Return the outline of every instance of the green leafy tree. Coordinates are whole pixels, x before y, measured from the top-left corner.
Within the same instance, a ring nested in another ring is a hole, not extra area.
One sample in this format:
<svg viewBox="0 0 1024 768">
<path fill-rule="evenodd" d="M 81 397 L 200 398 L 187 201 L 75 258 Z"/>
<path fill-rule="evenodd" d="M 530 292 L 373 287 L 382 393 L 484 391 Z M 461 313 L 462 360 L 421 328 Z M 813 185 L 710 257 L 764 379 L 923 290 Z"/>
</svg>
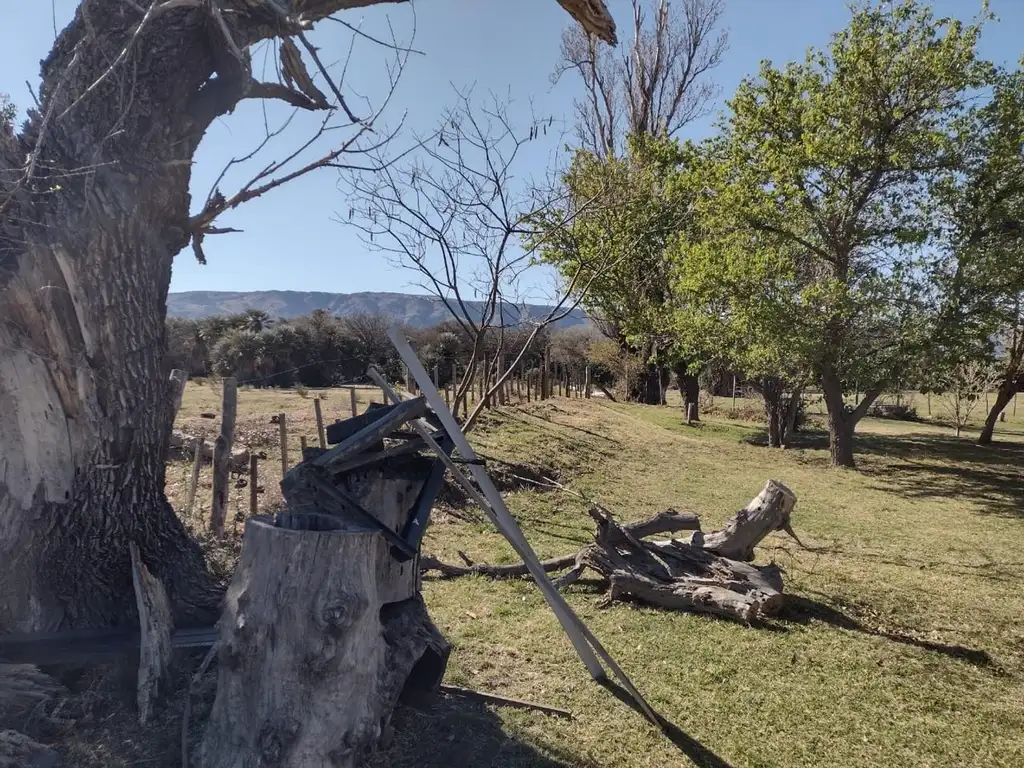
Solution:
<svg viewBox="0 0 1024 768">
<path fill-rule="evenodd" d="M 962 123 L 960 134 L 963 161 L 959 172 L 937 185 L 937 196 L 948 239 L 944 257 L 938 261 L 937 278 L 943 290 L 943 307 L 938 356 L 948 362 L 934 366 L 940 370 L 955 370 L 972 360 L 997 371 L 996 394 L 978 442 L 990 444 L 999 415 L 1012 400 L 1024 367 L 1024 74 L 1019 70 L 999 73 L 988 101 L 973 110 Z"/>
<path fill-rule="evenodd" d="M 812 341 L 818 331 L 815 314 L 806 311 L 802 295 L 801 271 L 802 253 L 798 248 L 785 248 L 733 222 L 713 238 L 680 237 L 675 289 L 679 300 L 674 316 L 676 327 L 676 342 L 684 356 L 705 366 L 721 363 L 743 372 L 747 381 L 764 399 L 769 447 L 787 447 L 793 434 L 804 388 L 814 381 L 810 361 L 815 352 Z M 709 160 L 693 156 L 688 163 L 692 179 L 701 179 L 700 162 Z"/>
<path fill-rule="evenodd" d="M 785 331 L 777 341 L 801 339 L 792 352 L 821 385 L 827 407 L 832 465 L 854 466 L 854 427 L 889 384 L 917 371 L 929 337 L 929 289 L 921 253 L 935 225 L 930 210 L 932 184 L 956 167 L 956 121 L 964 115 L 969 94 L 987 82 L 992 68 L 975 55 L 980 26 L 940 17 L 913 0 L 898 3 L 858 4 L 847 28 L 833 36 L 827 51 L 809 50 L 805 61 L 778 68 L 765 61 L 757 77 L 742 82 L 700 171 L 702 176 L 688 182 L 702 192 L 694 205 L 707 241 L 729 236 L 734 259 L 778 259 L 774 272 L 782 278 L 759 286 L 743 285 L 777 307 Z M 845 395 L 857 388 L 866 394 L 856 407 L 846 405 Z M 748 298 L 727 308 L 734 313 Z M 781 297 L 782 288 L 796 295 Z"/>
<path fill-rule="evenodd" d="M 626 154 L 621 157 L 578 151 L 563 180 L 570 206 L 549 212 L 538 224 L 541 258 L 556 267 L 564 276 L 583 274 L 580 284 L 588 286 L 582 304 L 604 333 L 648 364 L 631 389 L 631 398 L 650 403 L 663 403 L 663 367 L 671 362 L 672 338 L 671 316 L 665 309 L 673 304 L 671 273 L 667 249 L 676 232 L 688 222 L 688 201 L 676 194 L 673 180 L 682 157 L 676 141 L 641 135 L 630 137 Z"/>
</svg>

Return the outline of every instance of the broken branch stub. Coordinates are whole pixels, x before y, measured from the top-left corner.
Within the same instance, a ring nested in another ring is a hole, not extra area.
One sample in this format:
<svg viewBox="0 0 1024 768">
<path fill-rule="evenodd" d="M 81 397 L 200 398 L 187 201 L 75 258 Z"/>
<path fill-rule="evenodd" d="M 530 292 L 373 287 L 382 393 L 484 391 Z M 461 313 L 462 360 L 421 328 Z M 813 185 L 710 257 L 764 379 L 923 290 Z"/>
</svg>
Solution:
<svg viewBox="0 0 1024 768">
<path fill-rule="evenodd" d="M 778 530 L 784 530 L 796 539 L 790 524 L 790 517 L 796 503 L 796 495 L 784 485 L 774 480 L 768 480 L 761 492 L 719 530 L 706 534 L 695 534 L 690 543 L 729 559 L 748 561 L 753 559 L 756 546 L 769 534 Z"/>
</svg>

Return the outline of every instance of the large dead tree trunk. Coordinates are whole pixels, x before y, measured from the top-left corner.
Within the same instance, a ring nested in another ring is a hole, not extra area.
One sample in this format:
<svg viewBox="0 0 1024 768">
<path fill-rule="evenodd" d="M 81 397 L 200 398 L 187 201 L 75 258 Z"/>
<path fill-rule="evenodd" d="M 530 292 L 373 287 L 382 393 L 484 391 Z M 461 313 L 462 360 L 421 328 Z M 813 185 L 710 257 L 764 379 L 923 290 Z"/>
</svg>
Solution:
<svg viewBox="0 0 1024 768">
<path fill-rule="evenodd" d="M 161 9 L 139 14 L 140 3 L 92 0 L 60 35 L 42 66 L 41 103 L 19 136 L 0 126 L 0 447 L 0 557 L 6 568 L 0 591 L 0 632 L 133 623 L 135 613 L 128 546 L 134 541 L 168 591 L 180 620 L 213 620 L 221 594 L 207 572 L 201 553 L 164 499 L 164 472 L 171 423 L 170 382 L 164 361 L 166 300 L 173 258 L 190 241 L 189 183 L 193 155 L 208 125 L 245 96 L 244 83 L 231 71 L 227 40 L 209 13 L 209 4 L 141 2 Z M 235 43 L 240 48 L 276 32 L 264 12 L 241 0 L 218 1 Z M 307 18 L 314 20 L 345 7 L 368 4 L 354 0 L 303 2 Z"/>
<path fill-rule="evenodd" d="M 347 524 L 339 518 L 302 515 L 303 527 L 285 528 L 264 517 L 247 521 L 242 558 L 228 594 L 218 641 L 219 674 L 217 695 L 199 759 L 203 768 L 241 768 L 252 765 L 336 768 L 353 765 L 377 742 L 410 675 L 426 655 L 427 680 L 417 681 L 429 689 L 441 681 L 448 648 L 427 617 L 421 598 L 401 592 L 401 583 L 388 578 L 391 570 L 388 546 L 376 531 Z M 409 598 L 393 604 L 395 597 Z"/>
<path fill-rule="evenodd" d="M 380 530 L 352 513 L 349 503 L 357 503 L 395 533 L 404 528 L 433 465 L 419 456 L 405 456 L 388 464 L 334 477 L 333 484 L 353 501 L 330 505 L 303 464 L 293 470 L 283 484 L 290 510 L 273 518 L 259 517 L 247 521 L 241 558 L 227 595 L 218 638 L 219 677 L 217 694 L 199 759 L 202 768 L 244 768 L 251 765 L 273 765 L 288 768 L 336 768 L 355 765 L 375 746 L 399 698 L 406 689 L 433 690 L 441 682 L 450 648 L 432 623 L 419 595 L 419 559 L 398 561 Z"/>
<path fill-rule="evenodd" d="M 143 561 L 152 564 L 182 619 L 211 619 L 220 600 L 199 551 L 163 497 L 164 465 L 171 426 L 168 371 L 164 364 L 166 299 L 174 256 L 192 240 L 196 250 L 211 221 L 210 210 L 190 219 L 189 183 L 194 154 L 208 126 L 244 98 L 274 97 L 312 109 L 326 106 L 278 83 L 254 83 L 244 51 L 259 40 L 297 32 L 335 12 L 396 0 L 303 0 L 289 3 L 91 0 L 81 6 L 42 64 L 40 102 L 21 134 L 0 123 L 0 468 L 0 558 L 6 571 L 0 590 L 0 630 L 34 630 L 130 623 L 135 619 L 128 543 L 136 541 Z M 569 3 L 569 11 L 612 41 L 615 26 L 608 16 Z"/>
</svg>

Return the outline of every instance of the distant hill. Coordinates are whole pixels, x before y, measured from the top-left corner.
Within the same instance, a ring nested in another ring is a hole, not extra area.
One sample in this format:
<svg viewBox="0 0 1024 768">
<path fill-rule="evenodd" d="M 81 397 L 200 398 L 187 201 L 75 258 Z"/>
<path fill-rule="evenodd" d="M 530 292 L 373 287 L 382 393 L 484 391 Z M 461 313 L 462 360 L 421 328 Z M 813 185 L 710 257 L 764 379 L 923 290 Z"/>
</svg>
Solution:
<svg viewBox="0 0 1024 768">
<path fill-rule="evenodd" d="M 450 315 L 440 300 L 430 296 L 383 292 L 341 293 L 282 291 L 229 292 L 216 291 L 190 291 L 168 294 L 168 314 L 173 317 L 196 319 L 218 315 L 238 313 L 248 309 L 260 309 L 274 317 L 285 318 L 307 315 L 319 308 L 341 317 L 364 313 L 386 315 L 414 327 L 430 327 L 450 319 Z M 556 326 L 563 328 L 585 324 L 589 322 L 583 310 L 574 310 Z M 540 305 L 527 305 L 527 318 L 544 317 L 551 307 Z M 517 308 L 509 305 L 506 309 L 507 322 L 516 322 Z M 482 302 L 469 302 L 470 309 L 479 315 L 483 307 Z"/>
</svg>

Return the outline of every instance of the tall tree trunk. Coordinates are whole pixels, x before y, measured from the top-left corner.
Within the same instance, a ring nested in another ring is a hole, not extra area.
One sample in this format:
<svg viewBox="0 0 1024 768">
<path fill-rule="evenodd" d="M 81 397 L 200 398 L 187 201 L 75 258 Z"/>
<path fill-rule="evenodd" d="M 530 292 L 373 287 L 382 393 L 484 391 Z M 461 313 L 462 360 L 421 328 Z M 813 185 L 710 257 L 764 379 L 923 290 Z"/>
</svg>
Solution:
<svg viewBox="0 0 1024 768">
<path fill-rule="evenodd" d="M 844 390 L 841 380 L 834 372 L 826 371 L 822 376 L 821 382 L 828 416 L 831 467 L 855 468 L 854 447 L 854 432 L 856 425 L 881 393 L 882 386 L 878 385 L 866 391 L 862 400 L 854 407 L 848 407 L 844 401 Z"/>
<path fill-rule="evenodd" d="M 220 596 L 199 549 L 164 498 L 165 460 L 170 432 L 169 384 L 164 363 L 166 300 L 173 258 L 189 241 L 189 186 L 192 157 L 209 123 L 235 106 L 244 93 L 240 78 L 232 76 L 227 42 L 205 6 L 177 7 L 148 14 L 140 32 L 139 5 L 118 0 L 90 0 L 61 34 L 42 66 L 41 104 L 19 137 L 0 127 L 0 548 L 5 571 L 0 590 L 0 631 L 99 626 L 135 621 L 129 542 L 135 542 L 148 569 L 167 586 L 179 622 L 214 617 Z M 236 44 L 242 49 L 276 31 L 245 2 L 220 2 Z M 306 5 L 311 20 L 362 2 L 324 0 Z"/>
<path fill-rule="evenodd" d="M 768 446 L 773 448 L 788 447 L 795 427 L 801 394 L 799 388 L 794 388 L 787 394 L 786 382 L 778 376 L 767 376 L 750 380 L 751 385 L 758 391 L 764 402 L 768 433 Z"/>
<path fill-rule="evenodd" d="M 641 372 L 637 380 L 631 387 L 629 393 L 629 399 L 635 402 L 652 405 L 665 405 L 664 390 L 667 380 L 668 371 L 666 367 L 649 362 Z"/>
<path fill-rule="evenodd" d="M 1024 362 L 1024 328 L 1018 323 L 1013 330 L 1003 373 L 1003 377 L 998 388 L 995 401 L 987 415 L 985 423 L 978 439 L 978 444 L 987 445 L 992 443 L 995 426 L 999 416 L 1013 398 L 1017 391 L 1018 380 L 1021 375 Z"/>
<path fill-rule="evenodd" d="M 699 402 L 700 390 L 699 377 L 689 372 L 690 361 L 682 360 L 675 363 L 673 368 L 683 400 L 683 414 L 689 414 L 689 409 L 692 403 L 694 409 L 694 418 L 699 421 Z"/>
<path fill-rule="evenodd" d="M 1002 381 L 997 391 L 995 401 L 987 415 L 986 420 L 978 439 L 978 445 L 987 445 L 993 442 L 994 429 L 1000 415 L 1013 398 L 1016 392 L 1016 377 Z"/>
</svg>

